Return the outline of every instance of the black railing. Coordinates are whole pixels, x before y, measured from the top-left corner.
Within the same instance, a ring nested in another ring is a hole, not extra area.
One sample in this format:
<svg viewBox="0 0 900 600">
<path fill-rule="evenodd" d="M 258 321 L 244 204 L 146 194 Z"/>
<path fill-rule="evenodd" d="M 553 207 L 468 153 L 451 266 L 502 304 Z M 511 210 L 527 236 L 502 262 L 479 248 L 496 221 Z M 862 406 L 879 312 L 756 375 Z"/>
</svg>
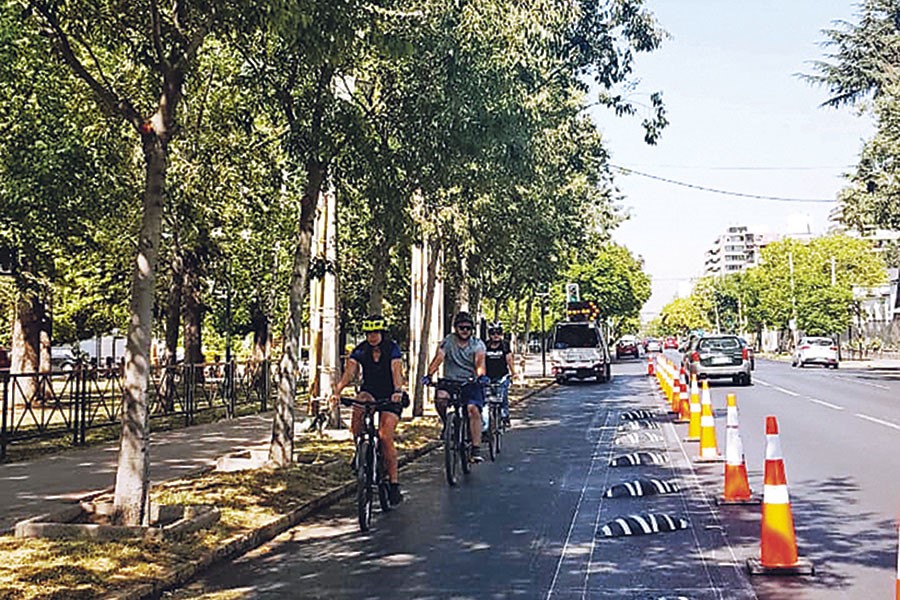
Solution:
<svg viewBox="0 0 900 600">
<path fill-rule="evenodd" d="M 0 422 L 0 460 L 5 459 L 8 446 L 30 441 L 55 439 L 70 441 L 72 445 L 85 445 L 89 431 L 106 428 L 113 429 L 120 426 L 123 395 L 123 375 L 118 368 L 92 368 L 85 365 L 78 365 L 69 372 L 11 374 L 7 371 L 0 371 L 0 391 L 2 395 L 2 418 Z M 268 361 L 240 363 L 234 361 L 227 363 L 184 364 L 152 368 L 148 388 L 148 406 L 151 420 L 168 420 L 171 425 L 192 425 L 205 414 L 209 420 L 221 417 L 232 418 L 240 414 L 268 411 L 275 388 L 272 381 L 274 370 Z"/>
</svg>

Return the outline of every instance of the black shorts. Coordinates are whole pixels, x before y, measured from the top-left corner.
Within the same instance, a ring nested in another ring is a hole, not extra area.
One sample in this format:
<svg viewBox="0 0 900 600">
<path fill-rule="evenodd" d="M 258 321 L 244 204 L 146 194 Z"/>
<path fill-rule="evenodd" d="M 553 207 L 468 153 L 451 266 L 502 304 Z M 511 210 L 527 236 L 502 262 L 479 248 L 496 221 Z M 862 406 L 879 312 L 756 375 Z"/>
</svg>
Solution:
<svg viewBox="0 0 900 600">
<path fill-rule="evenodd" d="M 396 415 L 399 419 L 401 417 L 404 406 L 403 404 L 390 401 L 390 397 L 383 399 L 374 399 L 377 404 L 376 412 L 389 412 Z M 363 390 L 360 391 L 364 392 L 374 398 L 370 392 Z"/>
</svg>

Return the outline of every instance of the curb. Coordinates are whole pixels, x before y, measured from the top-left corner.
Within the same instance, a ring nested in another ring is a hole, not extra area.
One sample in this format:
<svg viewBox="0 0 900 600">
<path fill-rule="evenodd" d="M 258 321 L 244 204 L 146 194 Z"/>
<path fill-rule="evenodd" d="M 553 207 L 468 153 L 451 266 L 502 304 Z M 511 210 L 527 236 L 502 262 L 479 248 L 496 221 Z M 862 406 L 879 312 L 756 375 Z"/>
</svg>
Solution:
<svg viewBox="0 0 900 600">
<path fill-rule="evenodd" d="M 254 530 L 225 540 L 222 545 L 198 558 L 170 571 L 152 583 L 139 584 L 127 589 L 109 593 L 102 596 L 102 600 L 148 600 L 160 597 L 163 593 L 187 583 L 200 573 L 217 563 L 225 561 L 247 553 L 297 525 L 309 516 L 336 503 L 356 491 L 356 481 L 351 481 L 343 485 L 339 486 Z M 443 442 L 438 439 L 404 454 L 398 460 L 398 467 L 402 468 L 412 462 L 441 447 Z M 524 394 L 516 401 L 516 405 L 543 392 L 557 383 L 551 381 Z"/>
</svg>

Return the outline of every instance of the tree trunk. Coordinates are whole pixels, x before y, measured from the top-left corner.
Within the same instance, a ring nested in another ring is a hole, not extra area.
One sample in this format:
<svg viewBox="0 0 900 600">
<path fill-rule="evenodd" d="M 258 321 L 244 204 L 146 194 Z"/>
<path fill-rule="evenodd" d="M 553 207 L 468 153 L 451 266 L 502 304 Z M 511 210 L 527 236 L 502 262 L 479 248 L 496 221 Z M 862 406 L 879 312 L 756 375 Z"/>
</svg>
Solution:
<svg viewBox="0 0 900 600">
<path fill-rule="evenodd" d="M 129 326 L 126 348 L 121 440 L 115 486 L 115 520 L 126 525 L 146 525 L 148 518 L 149 467 L 149 406 L 146 392 L 149 380 L 149 353 L 151 334 L 154 283 L 159 251 L 164 204 L 167 164 L 166 147 L 157 135 L 144 135 L 146 175 L 142 218 L 136 259 L 133 271 Z"/>
<path fill-rule="evenodd" d="M 433 310 L 438 259 L 440 250 L 437 238 L 433 235 L 426 239 L 425 250 L 427 257 L 426 277 L 423 283 L 424 292 L 421 328 L 418 336 L 421 341 L 418 351 L 417 367 L 412 383 L 416 386 L 414 395 L 413 416 L 420 416 L 424 415 L 424 389 L 420 391 L 421 385 L 420 381 L 425 374 L 429 362 L 432 346 L 429 334 L 431 322 L 434 317 Z"/>
<path fill-rule="evenodd" d="M 197 365 L 205 362 L 202 350 L 202 329 L 203 309 L 201 293 L 200 264 L 197 251 L 190 251 L 184 254 L 183 263 L 183 317 L 185 356 L 185 363 L 189 365 Z M 197 370 L 198 381 L 202 381 L 203 369 Z"/>
<path fill-rule="evenodd" d="M 179 334 L 179 328 L 181 321 L 183 274 L 183 263 L 180 252 L 177 248 L 173 253 L 171 263 L 171 276 L 167 299 L 165 329 L 165 355 L 161 394 L 165 401 L 167 410 L 174 410 L 175 386 L 174 381 L 174 367 L 177 361 L 177 350 Z"/>
<path fill-rule="evenodd" d="M 39 372 L 40 358 L 40 338 L 41 330 L 39 301 L 37 297 L 20 292 L 16 305 L 12 336 L 10 374 L 35 374 Z M 37 376 L 18 378 L 16 385 L 12 387 L 12 394 L 11 403 L 22 404 L 33 401 L 37 394 Z"/>
<path fill-rule="evenodd" d="M 278 385 L 269 456 L 269 461 L 279 466 L 286 466 L 292 463 L 295 413 L 295 402 L 300 355 L 300 337 L 302 325 L 302 312 L 307 293 L 314 217 L 318 198 L 325 174 L 324 166 L 311 160 L 307 166 L 307 185 L 301 203 L 301 209 L 289 291 L 289 313 L 284 329 L 282 354 L 278 375 Z"/>
<path fill-rule="evenodd" d="M 375 254 L 371 276 L 369 292 L 368 309 L 368 314 L 373 315 L 379 315 L 383 314 L 383 307 L 384 295 L 390 258 L 390 249 L 383 246 L 383 244 L 376 244 L 374 247 L 379 249 Z"/>
</svg>

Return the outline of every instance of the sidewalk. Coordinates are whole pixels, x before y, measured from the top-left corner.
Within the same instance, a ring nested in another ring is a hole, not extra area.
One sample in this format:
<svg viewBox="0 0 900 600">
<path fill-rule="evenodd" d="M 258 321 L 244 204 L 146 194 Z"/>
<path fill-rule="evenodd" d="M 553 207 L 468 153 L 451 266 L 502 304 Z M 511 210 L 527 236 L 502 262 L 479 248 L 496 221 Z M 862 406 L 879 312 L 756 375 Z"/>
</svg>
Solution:
<svg viewBox="0 0 900 600">
<path fill-rule="evenodd" d="M 9 532 L 19 520 L 58 510 L 82 497 L 112 487 L 115 482 L 118 442 L 110 444 L 66 452 L 17 463 L 0 464 L 0 534 Z M 150 471 L 151 484 L 178 477 L 214 465 L 218 457 L 269 441 L 271 432 L 272 412 L 163 432 L 151 432 Z"/>
</svg>

